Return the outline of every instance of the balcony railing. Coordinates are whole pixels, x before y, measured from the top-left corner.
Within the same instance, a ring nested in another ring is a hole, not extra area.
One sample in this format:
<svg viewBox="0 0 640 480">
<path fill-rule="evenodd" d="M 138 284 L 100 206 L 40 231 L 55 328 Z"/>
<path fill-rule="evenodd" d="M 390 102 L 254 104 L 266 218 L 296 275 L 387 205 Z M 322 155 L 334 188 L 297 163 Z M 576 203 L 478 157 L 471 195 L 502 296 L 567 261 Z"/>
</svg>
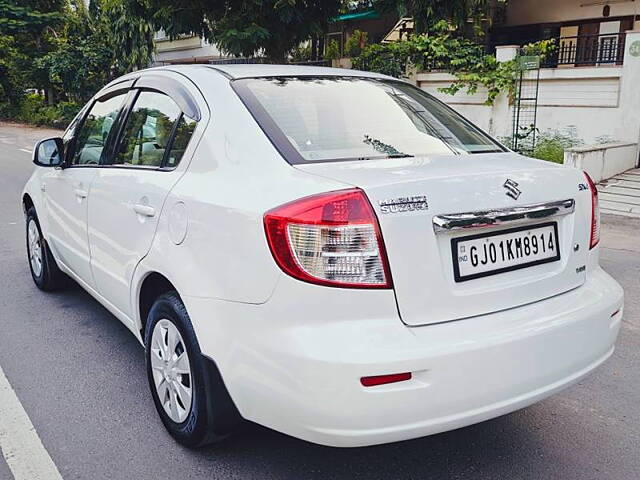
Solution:
<svg viewBox="0 0 640 480">
<path fill-rule="evenodd" d="M 625 48 L 625 33 L 619 33 L 615 34 L 585 35 L 566 37 L 559 37 L 556 50 L 545 59 L 543 63 L 543 67 L 553 67 L 565 65 L 580 66 L 622 65 Z"/>
</svg>

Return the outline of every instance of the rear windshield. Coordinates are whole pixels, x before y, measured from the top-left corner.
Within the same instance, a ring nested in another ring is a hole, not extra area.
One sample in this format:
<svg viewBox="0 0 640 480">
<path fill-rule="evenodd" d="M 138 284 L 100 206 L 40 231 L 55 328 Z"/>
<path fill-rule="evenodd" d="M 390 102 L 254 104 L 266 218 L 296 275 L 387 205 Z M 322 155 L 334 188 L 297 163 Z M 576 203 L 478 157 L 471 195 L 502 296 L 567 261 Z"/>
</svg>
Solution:
<svg viewBox="0 0 640 480">
<path fill-rule="evenodd" d="M 278 77 L 235 80 L 232 85 L 271 140 L 290 163 L 304 163 L 345 160 L 365 160 L 383 158 L 395 158 L 439 154 L 472 154 L 504 151 L 503 147 L 441 102 L 420 89 L 401 82 L 349 77 Z"/>
</svg>

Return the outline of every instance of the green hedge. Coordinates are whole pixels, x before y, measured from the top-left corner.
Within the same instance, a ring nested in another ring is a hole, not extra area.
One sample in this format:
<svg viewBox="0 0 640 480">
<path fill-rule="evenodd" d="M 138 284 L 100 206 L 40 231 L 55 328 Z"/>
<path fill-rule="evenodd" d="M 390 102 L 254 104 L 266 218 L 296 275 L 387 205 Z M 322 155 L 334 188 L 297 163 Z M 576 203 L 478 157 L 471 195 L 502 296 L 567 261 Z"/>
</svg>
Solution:
<svg viewBox="0 0 640 480">
<path fill-rule="evenodd" d="M 60 102 L 55 105 L 47 105 L 43 96 L 36 94 L 26 94 L 17 105 L 13 105 L 6 103 L 0 103 L 0 118 L 7 120 L 36 125 L 41 126 L 47 126 L 59 128 L 64 128 L 70 123 L 81 108 L 81 105 L 74 102 Z"/>
<path fill-rule="evenodd" d="M 536 158 L 562 164 L 564 160 L 564 153 L 567 149 L 582 145 L 583 143 L 577 136 L 574 128 L 569 127 L 561 131 L 557 130 L 549 130 L 539 134 L 532 156 Z"/>
</svg>

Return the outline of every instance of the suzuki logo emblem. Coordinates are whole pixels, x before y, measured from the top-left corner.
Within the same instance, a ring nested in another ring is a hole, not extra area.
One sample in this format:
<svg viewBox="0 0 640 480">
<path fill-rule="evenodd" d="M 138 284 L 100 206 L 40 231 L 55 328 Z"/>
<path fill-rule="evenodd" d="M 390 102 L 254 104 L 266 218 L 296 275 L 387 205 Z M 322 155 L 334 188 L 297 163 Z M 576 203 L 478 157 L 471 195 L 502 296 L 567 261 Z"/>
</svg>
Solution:
<svg viewBox="0 0 640 480">
<path fill-rule="evenodd" d="M 514 199 L 515 200 L 517 200 L 521 194 L 521 190 L 516 187 L 518 187 L 518 183 L 510 179 L 507 179 L 503 185 L 503 186 L 507 191 L 506 190 L 506 195 Z"/>
</svg>

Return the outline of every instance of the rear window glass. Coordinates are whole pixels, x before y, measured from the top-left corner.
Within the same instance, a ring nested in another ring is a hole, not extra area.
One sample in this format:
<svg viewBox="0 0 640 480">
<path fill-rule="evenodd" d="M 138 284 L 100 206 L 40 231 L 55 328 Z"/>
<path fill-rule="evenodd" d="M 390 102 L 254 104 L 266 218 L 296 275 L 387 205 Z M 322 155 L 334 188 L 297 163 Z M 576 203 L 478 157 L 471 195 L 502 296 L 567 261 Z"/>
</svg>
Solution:
<svg viewBox="0 0 640 480">
<path fill-rule="evenodd" d="M 280 77 L 236 80 L 234 87 L 266 133 L 291 163 L 296 163 L 402 157 L 437 154 L 467 154 L 505 151 L 501 146 L 448 107 L 416 87 L 400 82 L 344 77 L 307 78 L 303 77 Z"/>
</svg>

